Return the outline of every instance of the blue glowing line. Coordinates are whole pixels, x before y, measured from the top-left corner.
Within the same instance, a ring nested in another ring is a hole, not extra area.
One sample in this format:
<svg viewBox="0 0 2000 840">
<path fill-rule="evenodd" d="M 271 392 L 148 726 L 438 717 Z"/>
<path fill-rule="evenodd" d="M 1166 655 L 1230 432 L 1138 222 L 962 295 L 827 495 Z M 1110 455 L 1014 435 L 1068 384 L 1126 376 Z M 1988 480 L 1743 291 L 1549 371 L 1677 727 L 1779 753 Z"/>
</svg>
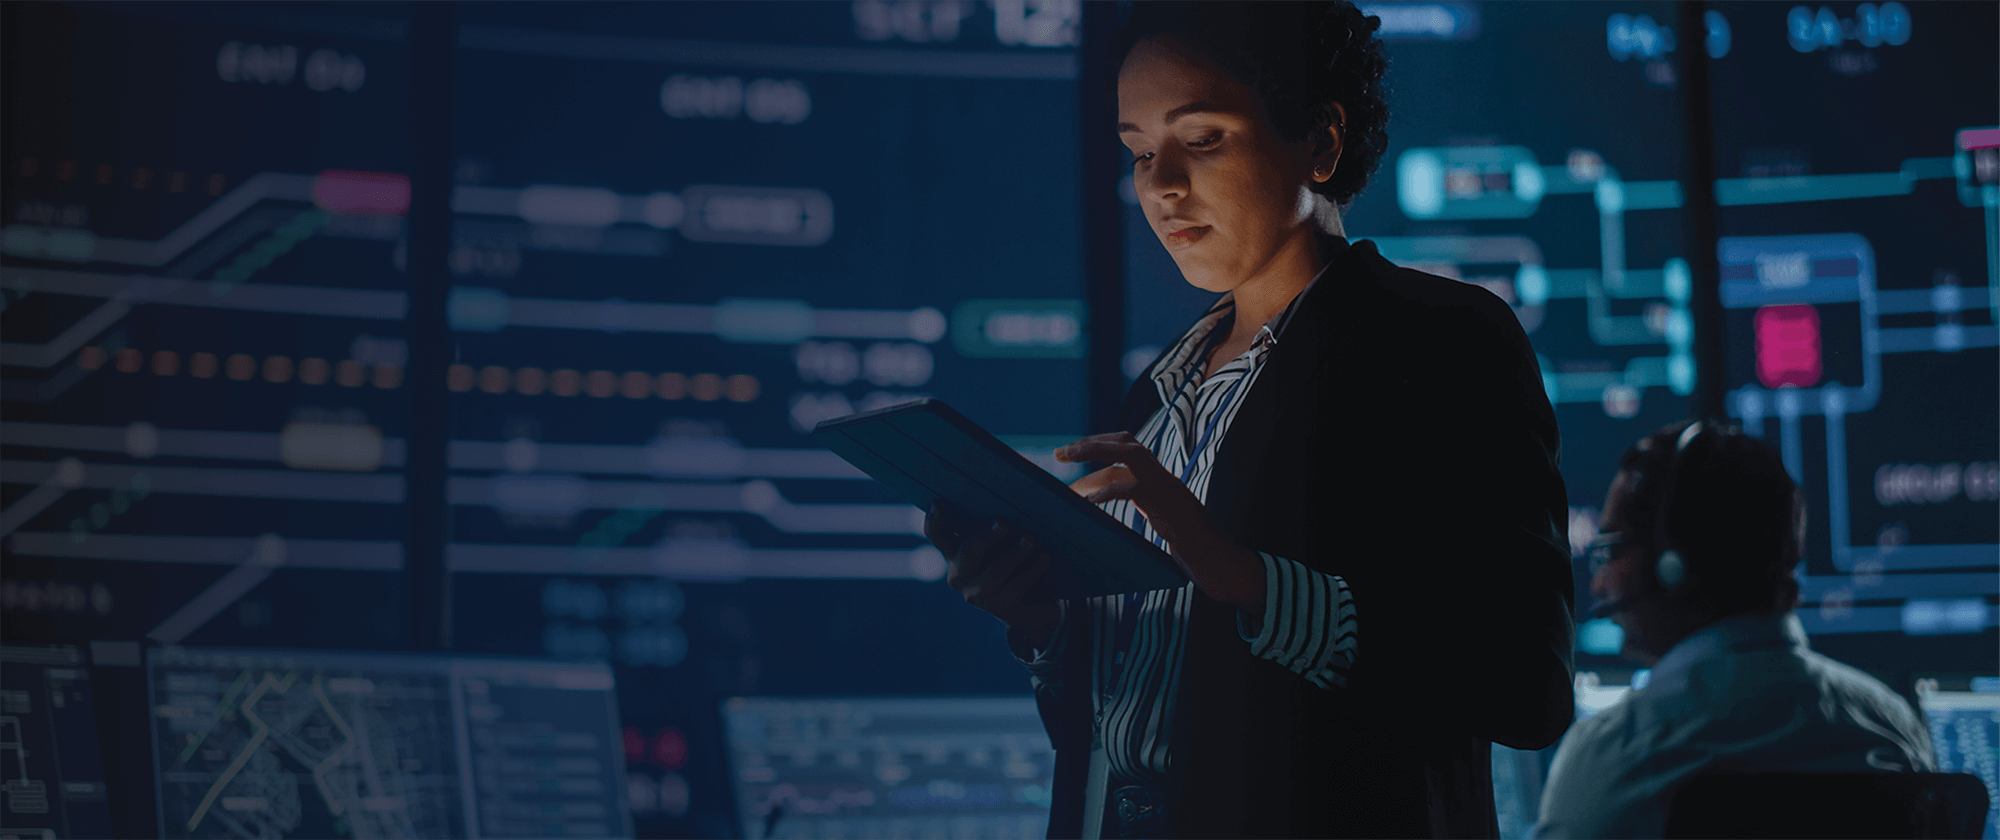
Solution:
<svg viewBox="0 0 2000 840">
<path fill-rule="evenodd" d="M 2000 324 L 2000 186 L 1988 185 L 1982 191 L 1985 234 L 1987 247 L 1991 309 L 1996 324 Z"/>
<path fill-rule="evenodd" d="M 1718 179 L 1716 183 L 1716 202 L 1722 206 L 1734 206 L 1906 195 L 1912 191 L 1913 185 L 1898 172 L 1765 178 Z"/>
<path fill-rule="evenodd" d="M 1828 507 L 1831 553 L 1836 569 L 1846 571 L 1852 567 L 1850 542 L 1852 538 L 1849 520 L 1847 486 L 1848 481 L 1845 436 L 1844 407 L 1836 392 L 1829 392 L 1824 403 Z M 1785 444 L 1796 447 L 1795 427 L 1787 436 Z"/>
</svg>

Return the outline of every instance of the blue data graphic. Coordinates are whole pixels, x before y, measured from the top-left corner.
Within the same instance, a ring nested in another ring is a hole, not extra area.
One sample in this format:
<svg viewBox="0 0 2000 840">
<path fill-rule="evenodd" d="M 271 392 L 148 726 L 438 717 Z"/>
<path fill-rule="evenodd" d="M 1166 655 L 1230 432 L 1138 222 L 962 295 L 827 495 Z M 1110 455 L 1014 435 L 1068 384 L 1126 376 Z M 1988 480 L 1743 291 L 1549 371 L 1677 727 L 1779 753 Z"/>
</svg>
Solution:
<svg viewBox="0 0 2000 840">
<path fill-rule="evenodd" d="M 926 396 L 942 399 L 1053 470 L 1052 448 L 1085 433 L 1083 284 L 1075 150 L 1075 6 L 853 3 L 784 6 L 484 7 L 465 11 L 458 95 L 457 282 L 449 308 L 458 356 L 447 377 L 452 396 L 454 597 L 490 608 L 457 621 L 466 645 L 617 662 L 625 674 L 630 801 L 647 830 L 715 836 L 737 832 L 714 697 L 735 694 L 1016 691 L 1023 683 L 993 624 L 944 585 L 945 560 L 922 536 L 922 515 L 807 436 L 817 421 Z"/>
<path fill-rule="evenodd" d="M 741 693 L 1017 691 L 1022 681 L 993 624 L 941 583 L 946 563 L 921 535 L 921 515 L 811 440 L 817 421 L 924 396 L 941 398 L 1061 475 L 1049 450 L 1085 433 L 1083 298 L 1075 120 L 1080 9 L 1074 3 L 863 3 L 457 6 L 451 100 L 419 103 L 410 9 L 329 4 L 119 4 L 7 8 L 4 222 L 0 539 L 7 555 L 9 638 L 386 649 L 409 645 L 411 489 L 413 406 L 449 399 L 445 544 L 455 650 L 614 663 L 626 710 L 624 796 L 645 834 L 726 835 L 733 824 L 714 697 Z M 447 371 L 435 382 L 409 375 L 429 334 L 412 324 L 413 110 L 452 113 Z M 415 833 L 455 833 L 441 813 L 409 813 Z M 200 792 L 166 802 L 184 829 Z M 312 693 L 303 676 L 267 697 L 272 703 Z M 194 832 L 235 814 L 211 802 Z"/>
<path fill-rule="evenodd" d="M 1031 696 L 1002 697 L 730 698 L 723 706 L 743 838 L 920 837 L 1038 838 L 1046 836 L 1055 757 Z"/>
<path fill-rule="evenodd" d="M 340 628 L 338 643 L 362 648 L 399 645 L 407 383 L 402 328 L 407 296 L 389 263 L 409 195 L 408 169 L 407 52 L 368 30 L 281 29 L 202 21 L 199 6 L 9 8 L 8 41 L 4 254 L 0 459 L 9 586 L 40 595 L 10 601 L 6 629 L 13 637 L 309 644 Z M 59 77 L 14 71 L 58 63 L 79 68 Z"/>
<path fill-rule="evenodd" d="M 1722 338 L 1728 355 L 1721 384 L 1728 415 L 1775 446 L 1807 494 L 1809 515 L 1801 614 L 1814 634 L 1899 633 L 1954 645 L 1992 665 L 2000 560 L 2000 329 L 2000 127 L 2000 85 L 1989 70 L 2000 61 L 2000 10 L 1982 4 L 1841 4 L 1813 6 L 1720 3 L 1712 7 L 1736 32 L 1734 50 L 1713 63 Z M 1828 111 L 1837 102 L 1865 108 L 1871 117 L 1857 124 Z M 1886 672 L 1908 666 L 1886 657 L 1857 663 Z"/>
<path fill-rule="evenodd" d="M 611 671 L 602 665 L 456 657 L 168 647 L 148 662 L 162 837 L 630 837 Z"/>
<path fill-rule="evenodd" d="M 1487 287 L 1512 305 L 1536 349 L 1561 429 L 1573 548 L 1596 536 L 1599 504 L 1621 451 L 1645 433 L 1698 412 L 1700 394 L 1717 393 L 1729 418 L 1776 445 L 1808 494 L 1810 530 L 1802 581 L 1808 631 L 1817 634 L 1893 633 L 1929 637 L 1988 633 L 2000 620 L 2000 504 L 1994 317 L 2000 310 L 2000 115 L 1994 111 L 1994 9 L 1976 5 L 1812 7 L 1717 3 L 1703 16 L 1703 33 L 1677 33 L 1673 4 L 1623 3 L 1552 7 L 1420 3 L 1376 5 L 1391 52 L 1390 146 L 1374 182 L 1344 218 L 1350 238 L 1372 238 L 1391 261 Z M 1698 46 L 1708 55 L 1722 298 L 1720 366 L 1701 374 L 1685 238 L 1683 90 L 1676 52 Z M 1181 282 L 1127 191 L 1129 375 L 1134 374 L 1211 299 Z M 1616 627 L 1602 620 L 1581 628 L 1585 654 L 1616 655 Z M 1842 133 L 1828 102 L 1847 101 L 1870 115 L 1862 137 Z M 1507 52 L 1527 40 L 1550 46 L 1548 61 L 1518 62 Z M 1908 666 L 1890 655 L 1867 663 L 1890 671 Z"/>
<path fill-rule="evenodd" d="M 0 834 L 9 837 L 112 837 L 108 808 L 111 802 L 102 759 L 94 694 L 82 650 L 69 646 L 0 646 Z"/>
<path fill-rule="evenodd" d="M 1992 799 L 1982 837 L 1991 840 L 2000 836 L 2000 693 L 1920 690 L 1918 695 L 1929 729 L 1938 764 L 1937 772 L 1967 773 L 1977 776 L 1985 785 Z"/>
<path fill-rule="evenodd" d="M 1128 372 L 1174 338 L 1212 298 L 1184 284 L 1125 190 L 1124 278 L 1085 276 L 1084 143 L 1115 143 L 1110 126 L 1079 126 L 1085 11 L 1075 0 L 856 0 L 839 3 L 528 4 L 132 3 L 0 4 L 0 560 L 0 634 L 12 645 L 110 645 L 120 662 L 89 662 L 107 780 L 113 815 L 174 836 L 560 833 L 518 778 L 480 777 L 482 762 L 567 761 L 506 751 L 526 737 L 478 715 L 542 703 L 494 680 L 479 700 L 452 657 L 486 655 L 610 669 L 616 717 L 585 720 L 610 756 L 554 811 L 583 833 L 731 837 L 754 808 L 784 801 L 778 835 L 833 820 L 828 791 L 746 789 L 730 697 L 992 697 L 1025 687 L 996 622 L 951 591 L 917 512 L 810 439 L 817 421 L 923 396 L 942 399 L 1065 479 L 1049 450 L 1089 431 L 1089 366 L 1123 352 Z M 1618 452 L 1711 397 L 1785 453 L 1811 503 L 1803 614 L 1817 646 L 1879 673 L 1991 662 L 1996 605 L 2000 137 L 1992 4 L 1710 4 L 1700 32 L 1684 32 L 1670 2 L 1522 5 L 1440 0 L 1372 4 L 1392 56 L 1389 153 L 1345 224 L 1397 262 L 1486 287 L 1510 304 L 1533 342 L 1561 425 L 1573 545 L 1589 541 Z M 1723 308 L 1711 326 L 1690 265 L 1682 58 L 1709 55 Z M 1034 783 L 984 764 L 965 781 L 902 760 L 924 784 L 886 782 L 865 749 L 876 817 L 953 830 L 948 806 L 1008 792 L 991 833 L 1022 833 Z M 328 710 L 394 730 L 399 764 L 366 771 L 411 793 L 370 792 Z M 399 663 L 315 654 L 256 661 L 249 649 L 394 651 L 423 646 L 448 619 L 448 655 Z M 1123 281 L 1127 345 L 1092 347 L 1090 300 Z M 1543 756 L 1510 755 L 1512 824 L 1528 824 Z M 38 805 L 33 746 L 0 754 L 10 796 Z M 1583 663 L 1609 675 L 1616 626 L 1583 631 Z M 116 677 L 144 653 L 155 700 L 150 708 Z M 989 731 L 958 717 L 978 738 L 1040 734 L 1024 717 Z M 49 816 L 100 791 L 48 787 Z M 142 766 L 157 770 L 142 796 L 120 794 Z M 421 149 L 447 127 L 449 156 Z M 828 752 L 812 772 L 850 771 Z"/>
</svg>

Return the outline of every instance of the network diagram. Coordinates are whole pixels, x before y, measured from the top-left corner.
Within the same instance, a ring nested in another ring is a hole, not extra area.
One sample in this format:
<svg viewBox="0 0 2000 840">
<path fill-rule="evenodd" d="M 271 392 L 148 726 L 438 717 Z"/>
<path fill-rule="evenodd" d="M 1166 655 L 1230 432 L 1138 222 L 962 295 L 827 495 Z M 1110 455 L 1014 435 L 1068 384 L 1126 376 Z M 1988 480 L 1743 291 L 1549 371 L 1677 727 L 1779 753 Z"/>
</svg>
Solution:
<svg viewBox="0 0 2000 840">
<path fill-rule="evenodd" d="M 1936 466 L 1881 464 L 1871 485 L 1855 488 L 1847 426 L 1850 418 L 1877 409 L 1884 393 L 1883 356 L 1930 353 L 1947 360 L 2000 346 L 2000 317 L 1980 326 L 1963 323 L 1967 311 L 2000 314 L 2000 127 L 1972 127 L 1955 132 L 1951 157 L 1908 160 L 1896 173 L 1775 179 L 1767 184 L 1749 181 L 1717 195 L 1723 202 L 1759 203 L 1841 197 L 1893 197 L 1911 192 L 1911 182 L 1925 177 L 1954 179 L 1960 204 L 1981 214 L 1988 276 L 1983 288 L 1945 274 L 1928 289 L 1879 289 L 1874 249 L 1866 237 L 1857 233 L 1725 238 L 1720 242 L 1721 298 L 1728 319 L 1751 322 L 1756 380 L 1738 383 L 1727 393 L 1728 407 L 1747 429 L 1773 438 L 1793 475 L 1800 475 L 1805 457 L 1802 417 L 1817 415 L 1823 420 L 1826 510 L 1832 566 L 1841 574 L 1806 580 L 1807 597 L 1818 596 L 1822 619 L 1916 634 L 1978 631 L 1996 622 L 1983 597 L 2000 590 L 1989 571 L 2000 558 L 2000 545 L 1911 541 L 1888 531 L 1873 545 L 1856 545 L 1849 515 L 1858 497 L 1889 507 L 1905 501 L 1942 503 L 1960 496 L 1967 502 L 1989 504 L 2000 499 L 2000 480 L 1993 461 Z M 1884 317 L 1928 314 L 1935 319 L 1931 326 L 1884 326 Z M 1909 598 L 1902 607 L 1854 607 L 1855 601 Z M 1905 576 L 1892 573 L 1922 571 L 1936 574 Z M 1936 410 L 1952 412 L 1948 400 Z"/>
<path fill-rule="evenodd" d="M 1386 258 L 1412 267 L 1440 269 L 1449 276 L 1483 284 L 1514 306 L 1525 330 L 1532 335 L 1543 325 L 1551 299 L 1585 299 L 1588 334 L 1596 345 L 1607 347 L 1665 346 L 1667 353 L 1632 358 L 1621 371 L 1561 372 L 1541 358 L 1545 387 L 1552 403 L 1600 403 L 1612 417 L 1632 417 L 1643 389 L 1663 386 L 1679 397 L 1692 393 L 1695 384 L 1692 319 L 1688 310 L 1691 280 L 1685 260 L 1674 258 L 1653 269 L 1627 265 L 1625 235 L 1627 213 L 1680 207 L 1680 184 L 1670 181 L 1627 181 L 1595 151 L 1574 149 L 1562 165 L 1542 166 L 1529 148 L 1518 146 L 1411 148 L 1398 157 L 1395 170 L 1398 206 L 1415 220 L 1518 219 L 1532 216 L 1549 196 L 1587 196 L 1597 211 L 1601 261 L 1595 268 L 1548 266 L 1537 243 L 1521 235 L 1384 237 L 1376 240 Z M 1615 298 L 1657 303 L 1643 316 L 1613 316 L 1609 302 Z M 1472 266 L 1512 266 L 1512 275 L 1482 276 Z"/>
<path fill-rule="evenodd" d="M 1749 321 L 1750 346 L 1728 351 L 1753 362 L 1755 377 L 1728 390 L 1728 408 L 1749 432 L 1773 440 L 1792 474 L 1803 477 L 1802 416 L 1819 415 L 1825 420 L 1826 528 L 1835 575 L 1804 575 L 1804 599 L 1820 605 L 1818 630 L 1842 632 L 1901 629 L 1911 633 L 1976 631 L 1995 622 L 1981 597 L 2000 590 L 1991 574 L 1957 570 L 1990 569 L 2000 554 L 1993 544 L 1852 544 L 1846 418 L 1875 409 L 1883 391 L 1881 358 L 1887 354 L 1963 354 L 2000 346 L 2000 334 L 1992 325 L 1966 325 L 1961 313 L 1984 309 L 2000 314 L 2000 148 L 2000 129 L 1975 127 L 1956 132 L 1951 155 L 1909 159 L 1889 173 L 1718 179 L 1715 198 L 1724 207 L 1909 195 L 1921 180 L 1952 180 L 1961 205 L 1982 215 L 1986 244 L 1986 285 L 1963 285 L 1954 275 L 1927 289 L 1877 289 L 1874 253 L 1866 237 L 1853 232 L 1786 236 L 1724 236 L 1718 244 L 1722 305 L 1730 322 Z M 1395 162 L 1397 201 L 1404 214 L 1414 220 L 1523 219 L 1554 196 L 1579 195 L 1593 201 L 1599 220 L 1600 266 L 1549 267 L 1533 239 L 1513 234 L 1383 237 L 1375 240 L 1390 260 L 1484 285 L 1512 304 L 1530 338 L 1545 327 L 1549 300 L 1584 298 L 1587 335 L 1601 348 L 1665 347 L 1665 354 L 1630 357 L 1621 370 L 1566 372 L 1539 357 L 1552 404 L 1599 403 L 1608 417 L 1632 416 L 1648 387 L 1686 397 L 1695 387 L 1687 264 L 1677 257 L 1654 269 L 1628 266 L 1623 253 L 1626 213 L 1681 207 L 1681 185 L 1674 181 L 1626 181 L 1594 151 L 1572 150 L 1562 165 L 1542 166 L 1526 146 L 1408 148 Z M 2000 499 L 1993 464 L 1976 462 L 1915 471 L 1886 464 L 1876 478 L 1878 496 L 1942 501 L 1956 493 L 1978 503 Z M 1937 318 L 1929 327 L 1881 325 L 1882 315 L 1926 315 Z M 1645 315 L 1613 316 L 1608 300 L 1644 300 Z M 1572 542 L 1594 537 L 1595 519 L 1572 517 Z M 1901 607 L 1854 607 L 1854 600 L 1909 600 Z M 1822 319 L 1845 319 L 1845 328 L 1822 328 Z M 1854 348 L 1829 346 L 1850 336 Z M 1853 368 L 1844 384 L 1835 369 Z"/>
</svg>

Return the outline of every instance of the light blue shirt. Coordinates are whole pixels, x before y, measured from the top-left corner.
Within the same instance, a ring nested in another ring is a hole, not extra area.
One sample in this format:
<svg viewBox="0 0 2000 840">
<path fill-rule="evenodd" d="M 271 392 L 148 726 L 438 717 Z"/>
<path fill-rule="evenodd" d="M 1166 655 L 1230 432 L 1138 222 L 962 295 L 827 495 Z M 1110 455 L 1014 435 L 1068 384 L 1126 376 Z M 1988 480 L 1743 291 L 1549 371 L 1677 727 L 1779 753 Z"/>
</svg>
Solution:
<svg viewBox="0 0 2000 840">
<path fill-rule="evenodd" d="M 1699 773 L 1933 771 L 1935 764 L 1927 727 L 1906 701 L 1881 682 L 1859 670 L 1812 651 L 1798 617 L 1790 612 L 1737 616 L 1714 623 L 1678 643 L 1661 658 L 1646 685 L 1600 713 L 1573 725 L 1558 749 L 1543 796 L 1536 838 L 1610 838 L 1661 837 L 1666 822 L 1668 798 L 1684 783 Z"/>
</svg>

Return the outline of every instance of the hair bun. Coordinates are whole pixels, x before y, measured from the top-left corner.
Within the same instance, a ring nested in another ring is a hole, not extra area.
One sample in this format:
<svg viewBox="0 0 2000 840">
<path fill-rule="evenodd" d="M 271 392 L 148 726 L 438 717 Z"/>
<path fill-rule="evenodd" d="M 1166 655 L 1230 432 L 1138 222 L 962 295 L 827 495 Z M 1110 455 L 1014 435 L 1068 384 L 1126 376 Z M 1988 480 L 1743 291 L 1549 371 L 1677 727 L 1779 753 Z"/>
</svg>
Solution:
<svg viewBox="0 0 2000 840">
<path fill-rule="evenodd" d="M 1362 20 L 1367 24 L 1369 33 L 1374 33 L 1379 31 L 1383 22 L 1380 17 L 1376 15 L 1368 15 Z"/>
</svg>

